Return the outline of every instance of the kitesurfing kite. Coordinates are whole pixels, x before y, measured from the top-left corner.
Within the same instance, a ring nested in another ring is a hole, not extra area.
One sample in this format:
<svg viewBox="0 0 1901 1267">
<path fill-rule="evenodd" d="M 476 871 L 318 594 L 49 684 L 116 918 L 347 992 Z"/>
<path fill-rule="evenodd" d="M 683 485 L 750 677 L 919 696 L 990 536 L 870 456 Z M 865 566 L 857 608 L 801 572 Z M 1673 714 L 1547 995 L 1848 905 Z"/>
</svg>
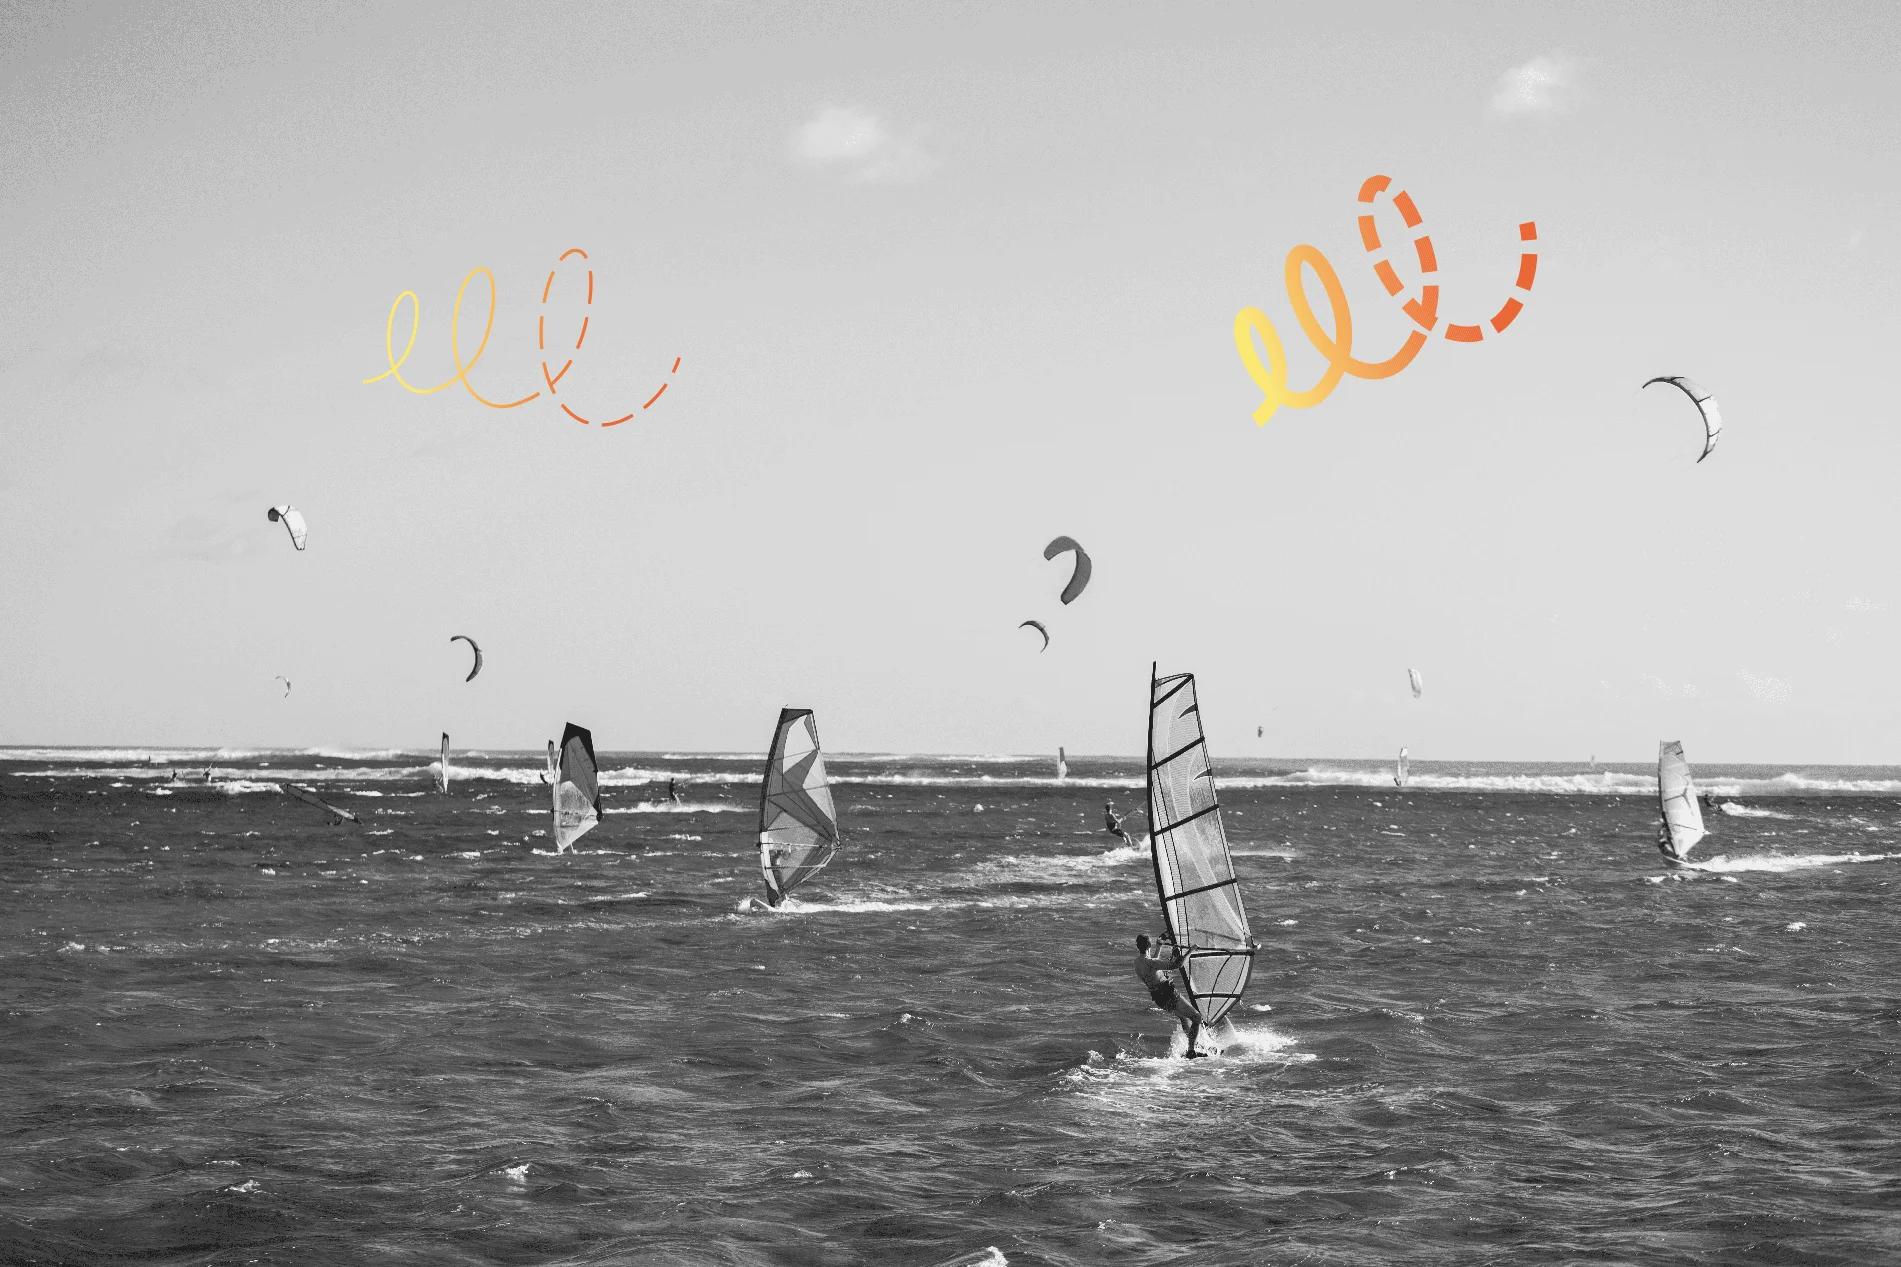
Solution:
<svg viewBox="0 0 1901 1267">
<path fill-rule="evenodd" d="M 601 811 L 597 765 L 590 732 L 569 722 L 553 758 L 556 763 L 552 783 L 554 834 L 557 852 L 565 852 L 583 835 L 598 824 Z"/>
<path fill-rule="evenodd" d="M 1680 741 L 1665 741 L 1660 743 L 1658 771 L 1660 823 L 1658 833 L 1658 848 L 1670 865 L 1685 865 L 1688 853 L 1706 834 L 1690 770 Z"/>
<path fill-rule="evenodd" d="M 1041 622 L 1034 620 L 1027 620 L 1020 623 L 1019 628 L 1029 627 L 1034 629 L 1042 635 L 1043 643 L 1039 653 L 1046 651 L 1050 641 L 1048 632 Z"/>
<path fill-rule="evenodd" d="M 1192 673 L 1159 679 L 1152 670 L 1147 769 L 1148 813 L 1151 825 L 1150 844 L 1160 902 L 1170 941 L 1180 956 L 1178 990 L 1194 1005 L 1204 1029 L 1218 1024 L 1240 1000 L 1248 982 L 1256 952 L 1222 824 Z"/>
<path fill-rule="evenodd" d="M 273 522 L 282 521 L 285 525 L 296 550 L 302 551 L 306 548 L 307 528 L 303 515 L 291 505 L 287 504 L 282 506 L 272 507 L 267 511 L 267 518 Z"/>
<path fill-rule="evenodd" d="M 1049 560 L 1066 551 L 1073 551 L 1076 557 L 1072 577 L 1060 595 L 1060 601 L 1067 605 L 1080 595 L 1091 579 L 1092 565 L 1089 556 L 1075 540 L 1067 536 L 1059 536 L 1049 543 L 1044 552 L 1044 559 Z"/>
<path fill-rule="evenodd" d="M 1414 698 L 1421 698 L 1423 691 L 1423 679 L 1418 669 L 1408 668 L 1408 675 L 1411 691 Z"/>
<path fill-rule="evenodd" d="M 279 675 L 272 680 L 283 682 L 286 688 L 284 694 L 286 698 L 291 692 L 291 684 L 289 678 Z"/>
<path fill-rule="evenodd" d="M 1698 460 L 1698 464 L 1711 453 L 1717 444 L 1723 425 L 1718 406 L 1710 393 L 1690 379 L 1680 376 L 1660 376 L 1645 382 L 1644 388 L 1656 383 L 1667 383 L 1676 387 L 1689 397 L 1699 410 L 1706 432 L 1705 444 Z"/>
<path fill-rule="evenodd" d="M 483 666 L 483 656 L 479 645 L 471 638 L 466 635 L 453 635 L 449 641 L 461 640 L 467 642 L 473 651 L 474 657 L 473 665 L 464 682 L 471 681 L 481 670 Z"/>
<path fill-rule="evenodd" d="M 826 866 L 837 851 L 840 835 L 833 797 L 829 789 L 814 716 L 810 709 L 782 708 L 775 730 L 762 783 L 759 837 L 760 861 L 769 906 L 778 907 L 792 891 Z"/>
</svg>

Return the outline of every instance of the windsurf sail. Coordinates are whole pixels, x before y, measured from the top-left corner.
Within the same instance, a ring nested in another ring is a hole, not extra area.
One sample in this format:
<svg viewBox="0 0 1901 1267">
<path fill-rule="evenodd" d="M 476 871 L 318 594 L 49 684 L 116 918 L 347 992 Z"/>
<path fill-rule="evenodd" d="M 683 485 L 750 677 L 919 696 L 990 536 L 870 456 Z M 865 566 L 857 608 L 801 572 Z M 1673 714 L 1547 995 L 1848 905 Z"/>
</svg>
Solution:
<svg viewBox="0 0 1901 1267">
<path fill-rule="evenodd" d="M 1403 787 L 1407 786 L 1409 775 L 1408 750 L 1403 745 L 1396 764 L 1395 783 L 1397 787 Z"/>
<path fill-rule="evenodd" d="M 360 821 L 352 812 L 333 806 L 320 799 L 310 790 L 286 783 L 284 790 L 296 799 L 329 812 L 341 820 L 347 820 L 354 823 Z"/>
<path fill-rule="evenodd" d="M 437 777 L 437 786 L 439 791 L 444 793 L 448 792 L 449 778 L 449 736 L 443 731 L 441 738 L 440 765 Z"/>
<path fill-rule="evenodd" d="M 1183 961 L 1177 980 L 1207 1026 L 1216 1025 L 1235 1006 L 1246 988 L 1256 952 L 1220 818 L 1216 791 L 1192 673 L 1157 679 L 1152 671 L 1147 777 L 1150 842 L 1159 898 L 1170 938 Z"/>
<path fill-rule="evenodd" d="M 551 784 L 557 781 L 558 774 L 558 757 L 555 742 L 550 739 L 547 743 L 547 767 L 542 781 Z"/>
<path fill-rule="evenodd" d="M 1659 849 L 1674 861 L 1682 861 L 1706 834 L 1689 767 L 1680 741 L 1665 741 L 1660 744 L 1658 771 L 1660 814 Z"/>
<path fill-rule="evenodd" d="M 796 888 L 824 867 L 835 854 L 839 840 L 836 810 L 827 781 L 814 715 L 809 709 L 782 708 L 768 756 L 763 783 L 759 837 L 760 861 L 769 903 L 776 907 Z"/>
<path fill-rule="evenodd" d="M 598 770 L 590 731 L 568 722 L 558 749 L 551 748 L 554 837 L 558 852 L 567 850 L 584 834 L 598 824 L 600 813 Z"/>
</svg>

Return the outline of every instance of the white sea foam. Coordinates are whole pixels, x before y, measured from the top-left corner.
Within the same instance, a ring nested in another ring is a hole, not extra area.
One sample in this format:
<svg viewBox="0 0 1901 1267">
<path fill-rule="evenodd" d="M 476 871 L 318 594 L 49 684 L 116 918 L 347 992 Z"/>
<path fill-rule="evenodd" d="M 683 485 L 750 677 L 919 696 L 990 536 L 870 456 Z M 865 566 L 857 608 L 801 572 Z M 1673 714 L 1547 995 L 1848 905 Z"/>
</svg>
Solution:
<svg viewBox="0 0 1901 1267">
<path fill-rule="evenodd" d="M 1812 868 L 1876 862 L 1901 859 L 1901 853 L 1868 854 L 1850 853 L 1845 854 L 1763 855 L 1745 855 L 1740 857 L 1718 856 L 1694 865 L 1694 869 L 1713 873 L 1762 872 L 1780 873 Z"/>
<path fill-rule="evenodd" d="M 741 812 L 757 808 L 722 802 L 641 802 L 633 806 L 607 805 L 604 812 L 611 814 L 700 813 Z"/>
<path fill-rule="evenodd" d="M 1727 815 L 1739 817 L 1753 817 L 1786 820 L 1792 820 L 1795 816 L 1785 813 L 1751 806 L 1747 806 L 1731 801 L 1727 801 L 1720 804 L 1718 808 Z"/>
</svg>

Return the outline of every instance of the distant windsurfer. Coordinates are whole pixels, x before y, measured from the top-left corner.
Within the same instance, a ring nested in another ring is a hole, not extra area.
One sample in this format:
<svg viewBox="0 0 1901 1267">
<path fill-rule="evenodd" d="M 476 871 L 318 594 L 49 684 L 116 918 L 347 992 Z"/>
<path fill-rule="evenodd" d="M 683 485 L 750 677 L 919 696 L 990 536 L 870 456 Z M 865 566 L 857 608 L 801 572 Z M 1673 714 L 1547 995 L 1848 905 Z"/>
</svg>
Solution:
<svg viewBox="0 0 1901 1267">
<path fill-rule="evenodd" d="M 1138 952 L 1136 971 L 1156 1007 L 1179 1020 L 1187 1036 L 1187 1057 L 1191 1059 L 1202 1055 L 1196 1049 L 1202 1018 L 1194 1005 L 1177 991 L 1175 983 L 1161 975 L 1166 971 L 1180 972 L 1183 962 L 1179 950 L 1173 947 L 1151 949 L 1151 941 L 1147 934 L 1138 934 L 1135 939 Z"/>
<path fill-rule="evenodd" d="M 1133 844 L 1132 840 L 1122 825 L 1122 817 L 1117 815 L 1113 809 L 1111 803 L 1105 802 L 1105 831 L 1115 836 L 1125 844 Z"/>
<path fill-rule="evenodd" d="M 679 787 L 675 779 L 669 778 L 669 803 L 679 804 L 684 803 L 684 790 Z"/>
</svg>

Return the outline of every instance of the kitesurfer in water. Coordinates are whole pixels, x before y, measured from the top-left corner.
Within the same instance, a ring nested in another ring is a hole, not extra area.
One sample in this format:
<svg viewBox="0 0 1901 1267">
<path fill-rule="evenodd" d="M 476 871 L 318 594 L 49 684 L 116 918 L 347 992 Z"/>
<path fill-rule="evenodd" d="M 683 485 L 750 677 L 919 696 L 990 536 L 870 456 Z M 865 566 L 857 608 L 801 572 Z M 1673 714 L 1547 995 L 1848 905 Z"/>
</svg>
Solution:
<svg viewBox="0 0 1901 1267">
<path fill-rule="evenodd" d="M 1105 831 L 1115 836 L 1125 844 L 1132 844 L 1131 839 L 1122 825 L 1122 818 L 1115 813 L 1110 803 L 1105 802 Z"/>
<path fill-rule="evenodd" d="M 1138 951 L 1136 971 L 1156 1007 L 1179 1020 L 1187 1036 L 1187 1057 L 1191 1059 L 1202 1055 L 1196 1050 L 1201 1021 L 1199 1012 L 1190 1001 L 1179 994 L 1174 982 L 1163 977 L 1163 971 L 1181 971 L 1182 959 L 1178 950 L 1172 947 L 1158 953 L 1151 953 L 1151 939 L 1145 934 L 1138 934 L 1135 941 Z"/>
<path fill-rule="evenodd" d="M 675 779 L 669 778 L 669 799 L 671 803 L 679 804 L 684 802 L 684 790 L 679 788 Z"/>
</svg>

